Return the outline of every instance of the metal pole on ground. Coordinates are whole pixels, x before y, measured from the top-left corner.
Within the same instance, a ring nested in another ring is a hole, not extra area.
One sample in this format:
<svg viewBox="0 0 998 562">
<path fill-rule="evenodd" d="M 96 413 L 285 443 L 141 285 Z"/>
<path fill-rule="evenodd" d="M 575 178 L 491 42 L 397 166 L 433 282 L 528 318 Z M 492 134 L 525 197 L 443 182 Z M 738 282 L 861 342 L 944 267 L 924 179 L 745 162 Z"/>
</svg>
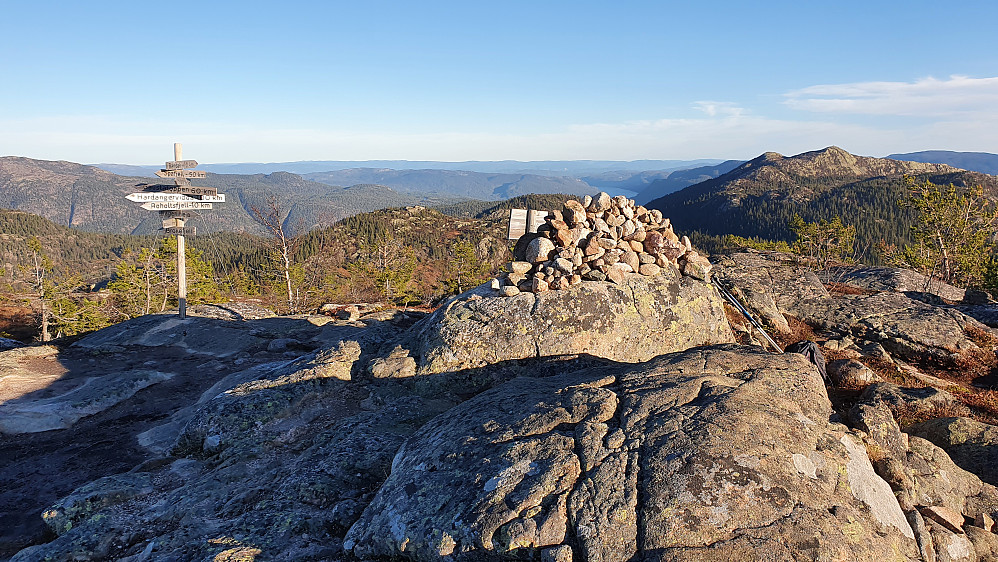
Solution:
<svg viewBox="0 0 998 562">
<path fill-rule="evenodd" d="M 722 296 L 724 298 L 749 321 L 752 326 L 757 329 L 767 342 L 781 355 L 784 351 L 769 335 L 762 326 L 737 299 L 720 284 L 716 279 L 712 279 L 712 283 Z"/>
</svg>

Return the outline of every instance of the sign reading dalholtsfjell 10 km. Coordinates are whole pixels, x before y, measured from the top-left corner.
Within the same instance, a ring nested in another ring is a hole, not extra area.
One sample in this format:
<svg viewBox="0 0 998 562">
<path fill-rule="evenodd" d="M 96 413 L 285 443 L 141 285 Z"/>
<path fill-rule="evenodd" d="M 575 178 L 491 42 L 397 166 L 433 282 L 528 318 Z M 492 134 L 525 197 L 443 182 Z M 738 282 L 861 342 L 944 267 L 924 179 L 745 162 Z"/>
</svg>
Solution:
<svg viewBox="0 0 998 562">
<path fill-rule="evenodd" d="M 194 160 L 182 160 L 182 144 L 174 143 L 174 161 L 166 162 L 164 169 L 155 173 L 159 178 L 174 178 L 175 186 L 153 186 L 158 190 L 133 193 L 126 196 L 129 201 L 144 203 L 140 206 L 147 210 L 157 210 L 163 218 L 163 229 L 166 233 L 177 236 L 179 317 L 186 318 L 186 277 L 185 236 L 192 236 L 196 234 L 196 227 L 184 225 L 190 216 L 187 211 L 212 209 L 212 203 L 221 203 L 225 201 L 224 195 L 218 194 L 216 188 L 191 186 L 189 180 L 207 178 L 206 172 L 189 170 L 199 164 Z"/>
</svg>

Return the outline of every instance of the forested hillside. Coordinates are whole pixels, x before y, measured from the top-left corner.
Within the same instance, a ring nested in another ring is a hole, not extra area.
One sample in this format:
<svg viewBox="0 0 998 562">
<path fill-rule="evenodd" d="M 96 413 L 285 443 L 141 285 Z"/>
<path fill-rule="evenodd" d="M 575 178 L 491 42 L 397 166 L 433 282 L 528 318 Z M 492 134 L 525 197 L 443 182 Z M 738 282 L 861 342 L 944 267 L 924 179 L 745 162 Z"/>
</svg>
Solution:
<svg viewBox="0 0 998 562">
<path fill-rule="evenodd" d="M 437 206 L 434 209 L 446 215 L 465 218 L 488 218 L 503 219 L 497 214 L 516 208 L 539 210 L 561 209 L 567 199 L 581 200 L 579 196 L 566 194 L 529 194 L 519 196 L 499 202 L 472 200 L 454 204 Z"/>
<path fill-rule="evenodd" d="M 984 174 L 963 171 L 944 165 L 904 162 L 855 156 L 835 147 L 787 158 L 774 153 L 767 153 L 717 178 L 700 183 L 648 203 L 647 207 L 658 209 L 671 219 L 677 230 L 692 231 L 715 236 L 730 234 L 774 240 L 792 241 L 794 237 L 788 223 L 797 214 L 810 223 L 840 217 L 843 223 L 856 227 L 856 249 L 861 259 L 875 264 L 879 259 L 875 247 L 882 241 L 896 246 L 911 242 L 910 228 L 914 220 L 914 211 L 898 204 L 907 198 L 910 183 L 930 182 L 941 185 L 953 184 L 961 186 L 982 185 L 990 195 L 998 194 L 998 178 Z"/>
<path fill-rule="evenodd" d="M 355 215 L 327 227 L 288 237 L 291 261 L 287 270 L 274 252 L 280 249 L 278 238 L 240 233 L 208 233 L 188 238 L 189 304 L 247 298 L 259 299 L 281 312 L 304 312 L 326 303 L 385 301 L 400 305 L 430 305 L 482 282 L 510 258 L 506 232 L 508 215 L 493 202 L 489 218 L 456 218 L 418 205 Z M 40 315 L 48 311 L 52 333 L 72 334 L 176 305 L 176 246 L 174 237 L 95 233 L 69 228 L 25 212 L 0 210 L 0 310 L 0 332 L 22 333 L 3 322 L 3 316 L 33 310 L 26 322 L 36 329 L 40 324 Z M 285 272 L 290 279 L 291 293 L 286 289 Z"/>
</svg>

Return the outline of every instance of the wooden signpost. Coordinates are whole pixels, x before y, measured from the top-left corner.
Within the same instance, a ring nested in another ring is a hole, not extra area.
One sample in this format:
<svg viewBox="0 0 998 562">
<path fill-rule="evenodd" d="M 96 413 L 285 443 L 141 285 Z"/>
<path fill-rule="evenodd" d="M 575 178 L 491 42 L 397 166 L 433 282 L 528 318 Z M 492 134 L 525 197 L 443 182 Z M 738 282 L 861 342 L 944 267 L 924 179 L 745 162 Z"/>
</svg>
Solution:
<svg viewBox="0 0 998 562">
<path fill-rule="evenodd" d="M 196 235 L 196 228 L 185 224 L 191 216 L 190 210 L 212 210 L 212 204 L 225 202 L 225 194 L 218 194 L 216 188 L 191 186 L 189 179 L 202 179 L 207 177 L 207 172 L 188 169 L 198 166 L 198 162 L 194 160 L 182 160 L 182 144 L 174 143 L 174 161 L 166 162 L 164 169 L 154 173 L 160 178 L 174 178 L 175 186 L 158 186 L 160 191 L 141 192 L 131 193 L 125 197 L 130 201 L 142 203 L 141 209 L 159 211 L 163 221 L 163 230 L 169 235 L 177 235 L 179 317 L 186 318 L 187 285 L 186 280 L 185 237 Z"/>
<path fill-rule="evenodd" d="M 165 163 L 165 170 L 183 170 L 189 168 L 193 168 L 197 166 L 198 162 L 194 160 L 185 160 L 181 161 L 173 161 Z"/>
</svg>

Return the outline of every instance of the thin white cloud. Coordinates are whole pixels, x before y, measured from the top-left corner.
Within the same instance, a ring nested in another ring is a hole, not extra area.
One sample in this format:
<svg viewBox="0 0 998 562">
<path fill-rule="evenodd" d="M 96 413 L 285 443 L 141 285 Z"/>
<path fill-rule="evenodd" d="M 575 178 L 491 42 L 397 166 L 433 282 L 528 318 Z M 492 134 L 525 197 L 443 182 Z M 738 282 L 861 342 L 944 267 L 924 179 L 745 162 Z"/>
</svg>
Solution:
<svg viewBox="0 0 998 562">
<path fill-rule="evenodd" d="M 743 107 L 731 102 L 709 101 L 697 101 L 693 103 L 693 108 L 704 113 L 710 117 L 721 116 L 741 116 L 745 111 Z"/>
<path fill-rule="evenodd" d="M 998 116 L 998 77 L 982 78 L 972 78 L 954 75 L 944 81 L 930 77 L 911 82 L 867 82 L 810 86 L 785 94 L 785 104 L 791 108 L 819 113 L 933 117 L 974 114 L 992 117 Z"/>
</svg>

